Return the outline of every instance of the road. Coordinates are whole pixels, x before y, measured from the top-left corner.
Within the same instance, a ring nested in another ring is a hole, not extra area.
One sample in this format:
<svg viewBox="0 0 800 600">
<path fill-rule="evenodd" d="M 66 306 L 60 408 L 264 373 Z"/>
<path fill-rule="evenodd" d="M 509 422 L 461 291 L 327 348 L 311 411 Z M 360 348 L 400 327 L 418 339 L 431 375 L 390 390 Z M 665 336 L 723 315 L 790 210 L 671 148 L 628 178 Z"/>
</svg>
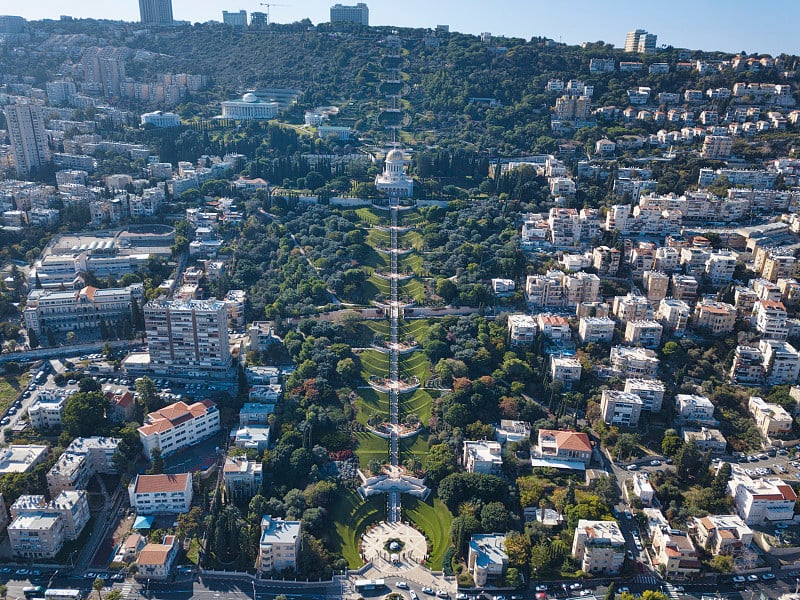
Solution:
<svg viewBox="0 0 800 600">
<path fill-rule="evenodd" d="M 20 352 L 16 352 L 0 355 L 0 364 L 11 362 L 27 362 L 44 359 L 61 358 L 101 352 L 107 342 L 114 349 L 122 349 L 141 345 L 141 342 L 133 340 L 116 340 L 108 342 L 101 340 L 94 342 L 64 346 L 50 347 Z"/>
</svg>

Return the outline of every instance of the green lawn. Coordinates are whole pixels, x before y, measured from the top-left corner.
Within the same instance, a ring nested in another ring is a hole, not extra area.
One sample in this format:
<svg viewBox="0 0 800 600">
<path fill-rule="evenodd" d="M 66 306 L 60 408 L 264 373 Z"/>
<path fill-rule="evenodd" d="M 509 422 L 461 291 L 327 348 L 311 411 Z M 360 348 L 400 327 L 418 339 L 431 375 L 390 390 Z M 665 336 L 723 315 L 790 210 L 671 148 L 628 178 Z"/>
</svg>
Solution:
<svg viewBox="0 0 800 600">
<path fill-rule="evenodd" d="M 425 299 L 425 285 L 418 279 L 414 278 L 409 280 L 398 282 L 398 292 L 401 298 L 405 296 L 409 296 L 419 303 L 423 303 Z"/>
<path fill-rule="evenodd" d="M 400 248 L 405 248 L 412 247 L 417 250 L 421 250 L 423 246 L 423 237 L 415 231 L 409 231 L 402 234 L 398 237 L 398 243 Z"/>
<path fill-rule="evenodd" d="M 379 224 L 385 220 L 385 215 L 382 215 L 380 212 L 368 207 L 363 207 L 356 209 L 356 215 L 364 222 L 371 225 L 375 224 Z"/>
<path fill-rule="evenodd" d="M 399 272 L 403 272 L 410 269 L 416 275 L 420 277 L 424 277 L 428 275 L 427 271 L 424 265 L 424 260 L 420 255 L 412 253 L 399 258 L 398 265 Z"/>
<path fill-rule="evenodd" d="M 391 293 L 391 285 L 389 280 L 383 279 L 378 277 L 372 274 L 367 280 L 366 285 L 372 285 L 376 289 L 376 293 L 384 296 L 388 300 Z"/>
<path fill-rule="evenodd" d="M 362 366 L 362 375 L 366 382 L 370 376 L 387 377 L 389 373 L 389 355 L 375 350 L 369 349 L 359 353 Z"/>
<path fill-rule="evenodd" d="M 400 376 L 404 378 L 416 376 L 423 386 L 430 377 L 431 364 L 425 353 L 417 350 L 416 352 L 405 354 L 400 357 L 399 366 Z"/>
<path fill-rule="evenodd" d="M 414 456 L 423 462 L 430 448 L 425 436 L 420 434 L 410 438 L 399 440 L 399 448 L 400 454 L 399 459 L 401 464 L 407 459 Z"/>
<path fill-rule="evenodd" d="M 389 405 L 388 394 L 380 393 L 368 387 L 357 389 L 358 396 L 355 401 L 357 411 L 356 420 L 366 426 L 368 418 L 371 414 L 376 412 L 384 414 L 388 419 L 389 411 Z"/>
<path fill-rule="evenodd" d="M 391 237 L 389 232 L 376 229 L 373 228 L 368 231 L 366 241 L 370 246 L 377 247 L 388 248 L 390 245 Z"/>
<path fill-rule="evenodd" d="M 364 501 L 354 490 L 344 490 L 339 495 L 329 514 L 334 524 L 329 536 L 329 545 L 332 551 L 346 559 L 350 568 L 355 570 L 364 564 L 359 555 L 359 548 L 360 538 L 369 526 L 379 521 L 385 517 L 385 495 L 375 495 Z"/>
<path fill-rule="evenodd" d="M 388 254 L 381 253 L 374 249 L 370 248 L 366 255 L 361 258 L 360 263 L 380 272 L 389 271 L 390 267 L 390 259 Z"/>
<path fill-rule="evenodd" d="M 417 210 L 410 210 L 406 211 L 400 211 L 398 221 L 398 225 L 403 227 L 410 226 L 415 226 L 422 223 L 423 219 Z"/>
<path fill-rule="evenodd" d="M 372 320 L 366 321 L 366 325 L 376 334 L 387 336 L 389 336 L 391 331 L 390 324 L 386 318 L 382 320 Z"/>
<path fill-rule="evenodd" d="M 0 412 L 5 412 L 16 399 L 20 392 L 26 388 L 29 382 L 31 377 L 29 373 L 25 373 L 21 375 L 5 375 L 0 378 Z"/>
<path fill-rule="evenodd" d="M 433 570 L 441 570 L 445 552 L 450 545 L 449 531 L 453 516 L 445 505 L 438 499 L 423 501 L 407 495 L 403 495 L 403 516 L 411 521 L 426 535 L 429 545 L 429 559 L 426 565 Z"/>
<path fill-rule="evenodd" d="M 382 463 L 388 463 L 389 458 L 388 455 L 389 441 L 368 432 L 356 432 L 355 434 L 357 445 L 354 451 L 359 459 L 362 469 L 366 469 L 370 461 L 377 460 Z"/>
<path fill-rule="evenodd" d="M 424 319 L 417 319 L 415 320 L 405 320 L 400 323 L 400 331 L 401 337 L 411 336 L 420 344 L 424 344 L 428 338 L 429 323 Z"/>
<path fill-rule="evenodd" d="M 400 419 L 402 420 L 406 415 L 415 414 L 419 417 L 421 423 L 426 427 L 432 412 L 433 397 L 429 390 L 418 389 L 413 394 L 407 395 L 405 394 L 400 396 L 399 409 Z"/>
</svg>

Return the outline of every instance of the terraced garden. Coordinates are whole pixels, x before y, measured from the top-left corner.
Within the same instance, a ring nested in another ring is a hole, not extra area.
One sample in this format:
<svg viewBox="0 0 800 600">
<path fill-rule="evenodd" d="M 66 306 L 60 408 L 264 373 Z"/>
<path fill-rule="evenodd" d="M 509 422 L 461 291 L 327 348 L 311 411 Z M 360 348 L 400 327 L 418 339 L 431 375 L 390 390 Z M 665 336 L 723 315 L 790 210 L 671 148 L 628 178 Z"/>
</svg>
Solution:
<svg viewBox="0 0 800 600">
<path fill-rule="evenodd" d="M 405 378 L 416 377 L 423 386 L 430 377 L 431 371 L 431 366 L 426 356 L 423 352 L 415 352 L 408 354 L 402 355 L 399 362 L 399 370 L 401 378 Z"/>
<path fill-rule="evenodd" d="M 404 515 L 421 529 L 428 541 L 430 549 L 427 565 L 431 570 L 440 570 L 445 553 L 450 544 L 449 531 L 453 516 L 441 500 L 437 499 L 425 501 L 420 500 L 414 497 L 405 497 L 404 502 Z"/>
<path fill-rule="evenodd" d="M 376 460 L 383 464 L 388 462 L 388 441 L 369 432 L 355 432 L 356 442 L 356 447 L 354 451 L 358 458 L 362 469 L 365 469 L 371 461 Z"/>
<path fill-rule="evenodd" d="M 438 392 L 431 390 L 418 389 L 412 394 L 403 395 L 400 400 L 399 408 L 401 419 L 408 415 L 413 414 L 417 415 L 421 423 L 426 426 L 431 417 L 432 411 L 433 399 L 437 396 Z"/>
<path fill-rule="evenodd" d="M 330 535 L 330 545 L 334 552 L 342 555 L 352 570 L 364 565 L 359 553 L 359 544 L 361 537 L 368 527 L 382 520 L 385 514 L 385 496 L 374 496 L 364 500 L 353 490 L 344 490 L 338 497 L 336 503 L 332 506 L 329 514 L 334 523 L 334 528 Z"/>
</svg>

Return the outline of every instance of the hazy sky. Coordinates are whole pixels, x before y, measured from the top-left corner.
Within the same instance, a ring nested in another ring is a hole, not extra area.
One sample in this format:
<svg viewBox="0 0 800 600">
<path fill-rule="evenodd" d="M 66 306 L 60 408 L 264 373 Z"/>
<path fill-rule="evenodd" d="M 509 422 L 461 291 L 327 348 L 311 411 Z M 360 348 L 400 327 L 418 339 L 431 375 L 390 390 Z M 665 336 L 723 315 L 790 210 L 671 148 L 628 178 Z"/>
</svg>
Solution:
<svg viewBox="0 0 800 600">
<path fill-rule="evenodd" d="M 606 0 L 372 0 L 367 2 L 370 9 L 370 24 L 424 27 L 447 24 L 455 31 L 474 33 L 488 31 L 494 34 L 518 37 L 545 36 L 571 44 L 601 40 L 621 46 L 628 30 L 642 28 L 658 35 L 658 43 L 693 49 L 800 54 L 800 36 L 796 25 L 800 20 L 800 3 L 796 0 L 773 0 L 767 5 L 760 5 L 752 0 L 673 0 L 669 2 Z M 138 0 L 0 0 L 0 14 L 16 14 L 30 19 L 55 18 L 62 14 L 80 17 L 138 20 Z M 221 19 L 222 10 L 266 11 L 258 0 L 173 0 L 174 19 L 195 22 Z M 272 21 L 286 23 L 309 17 L 314 24 L 329 20 L 329 8 L 336 0 L 287 0 L 281 3 L 271 3 L 270 13 Z M 355 4 L 357 0 L 343 0 L 342 4 Z"/>
</svg>

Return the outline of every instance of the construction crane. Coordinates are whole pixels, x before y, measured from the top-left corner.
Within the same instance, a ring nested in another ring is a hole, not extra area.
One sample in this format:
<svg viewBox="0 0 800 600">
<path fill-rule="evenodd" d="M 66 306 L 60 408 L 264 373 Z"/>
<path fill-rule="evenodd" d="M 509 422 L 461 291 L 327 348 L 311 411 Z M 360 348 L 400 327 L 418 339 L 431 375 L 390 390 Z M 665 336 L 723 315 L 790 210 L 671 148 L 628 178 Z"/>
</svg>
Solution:
<svg viewBox="0 0 800 600">
<path fill-rule="evenodd" d="M 260 2 L 259 4 L 266 7 L 266 24 L 269 25 L 270 23 L 270 7 L 287 7 L 292 5 L 285 4 L 269 3 Z"/>
</svg>

